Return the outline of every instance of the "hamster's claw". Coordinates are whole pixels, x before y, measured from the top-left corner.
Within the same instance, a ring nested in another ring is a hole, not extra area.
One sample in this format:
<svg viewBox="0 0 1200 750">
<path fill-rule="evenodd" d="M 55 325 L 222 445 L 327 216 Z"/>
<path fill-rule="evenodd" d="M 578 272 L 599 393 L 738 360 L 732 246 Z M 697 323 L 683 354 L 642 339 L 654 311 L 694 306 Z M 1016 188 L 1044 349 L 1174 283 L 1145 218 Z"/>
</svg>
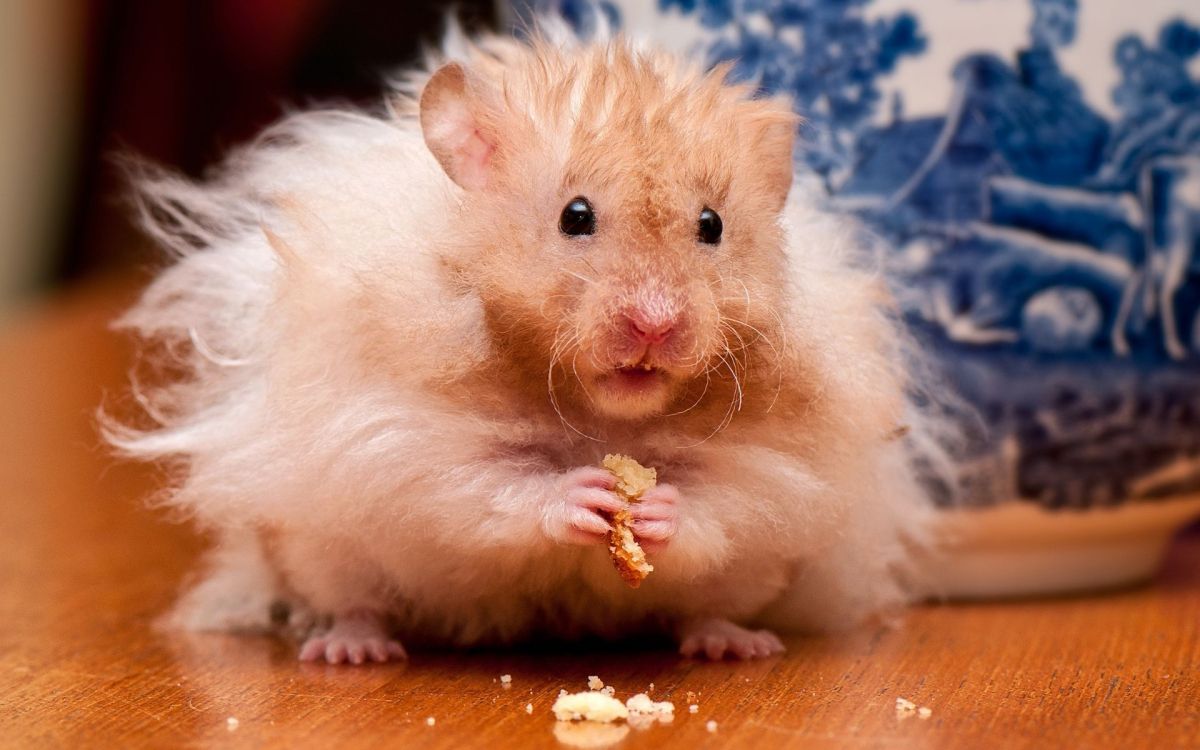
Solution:
<svg viewBox="0 0 1200 750">
<path fill-rule="evenodd" d="M 556 541 L 583 545 L 604 544 L 611 527 L 606 517 L 625 507 L 625 503 L 612 490 L 615 480 L 607 470 L 596 467 L 583 467 L 568 473 L 561 478 L 557 494 L 557 502 L 543 520 L 547 534 Z"/>
<path fill-rule="evenodd" d="M 745 660 L 768 657 L 783 653 L 786 649 L 781 640 L 769 630 L 751 631 L 726 620 L 710 619 L 690 623 L 682 629 L 680 652 L 685 657 L 703 656 L 714 661 L 729 657 Z"/>
<path fill-rule="evenodd" d="M 648 554 L 660 553 L 677 533 L 679 524 L 679 492 L 674 486 L 667 484 L 660 484 L 645 493 L 639 502 L 630 504 L 628 509 L 633 521 L 632 525 L 635 536 Z"/>
<path fill-rule="evenodd" d="M 389 637 L 383 618 L 372 612 L 355 611 L 336 618 L 332 627 L 324 633 L 310 636 L 300 648 L 299 660 L 311 662 L 323 660 L 330 664 L 346 663 L 360 665 L 370 661 L 380 663 L 408 658 L 406 652 L 400 642 Z"/>
</svg>

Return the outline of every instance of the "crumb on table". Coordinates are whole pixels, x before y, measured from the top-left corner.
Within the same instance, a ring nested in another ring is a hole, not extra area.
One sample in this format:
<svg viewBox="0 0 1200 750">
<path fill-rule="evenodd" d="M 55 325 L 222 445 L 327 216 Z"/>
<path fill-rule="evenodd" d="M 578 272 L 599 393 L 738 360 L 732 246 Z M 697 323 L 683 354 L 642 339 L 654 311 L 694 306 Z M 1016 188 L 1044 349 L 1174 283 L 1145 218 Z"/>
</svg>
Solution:
<svg viewBox="0 0 1200 750">
<path fill-rule="evenodd" d="M 674 704 L 668 701 L 655 701 L 645 693 L 640 693 L 633 696 L 626 701 L 626 707 L 630 714 L 631 722 L 635 716 L 642 720 L 642 724 L 651 724 L 655 722 L 668 723 L 672 722 L 674 718 Z"/>
<path fill-rule="evenodd" d="M 932 709 L 924 706 L 918 707 L 917 704 L 910 700 L 902 697 L 897 697 L 895 704 L 895 710 L 898 718 L 907 718 L 915 714 L 922 719 L 929 719 L 932 715 Z"/>
<path fill-rule="evenodd" d="M 572 694 L 560 694 L 551 709 L 557 719 L 563 721 L 589 720 L 604 723 L 628 718 L 629 712 L 625 704 L 602 692 L 594 691 L 588 691 Z"/>
</svg>

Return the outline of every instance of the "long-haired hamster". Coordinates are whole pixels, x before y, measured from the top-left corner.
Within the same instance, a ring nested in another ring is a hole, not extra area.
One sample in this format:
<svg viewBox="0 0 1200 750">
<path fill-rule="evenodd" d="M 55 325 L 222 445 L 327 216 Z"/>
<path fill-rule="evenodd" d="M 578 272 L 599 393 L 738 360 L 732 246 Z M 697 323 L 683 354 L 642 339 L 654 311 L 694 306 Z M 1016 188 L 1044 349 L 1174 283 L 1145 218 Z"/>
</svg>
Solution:
<svg viewBox="0 0 1200 750">
<path fill-rule="evenodd" d="M 301 659 L 359 663 L 401 658 L 406 643 L 503 644 L 526 638 L 668 634 L 687 656 L 754 658 L 782 651 L 776 631 L 844 626 L 902 603 L 912 595 L 907 569 L 931 515 L 899 433 L 921 427 L 909 403 L 905 356 L 883 282 L 861 261 L 855 229 L 819 211 L 792 182 L 796 118 L 787 103 L 728 82 L 726 74 L 613 35 L 580 41 L 551 19 L 525 40 L 452 33 L 424 68 L 402 77 L 379 112 L 338 109 L 289 115 L 200 184 L 157 171 L 141 175 L 142 222 L 173 259 L 118 324 L 138 337 L 166 377 L 150 388 L 133 383 L 140 424 L 105 418 L 106 437 L 125 455 L 172 465 L 175 481 L 161 499 L 217 538 L 203 575 L 181 600 L 171 622 L 194 629 L 263 629 L 284 602 L 306 629 Z M 613 514 L 626 506 L 600 462 L 606 453 L 624 453 L 657 470 L 658 484 L 627 510 L 654 571 L 637 590 L 627 587 L 611 566 L 606 542 Z"/>
</svg>

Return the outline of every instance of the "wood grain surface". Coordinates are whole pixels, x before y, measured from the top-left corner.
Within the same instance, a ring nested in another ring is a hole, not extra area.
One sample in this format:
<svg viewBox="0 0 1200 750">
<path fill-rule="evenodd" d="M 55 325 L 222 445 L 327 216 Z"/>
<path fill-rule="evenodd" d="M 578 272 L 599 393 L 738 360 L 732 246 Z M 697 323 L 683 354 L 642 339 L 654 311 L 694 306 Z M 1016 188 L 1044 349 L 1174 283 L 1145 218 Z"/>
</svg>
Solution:
<svg viewBox="0 0 1200 750">
<path fill-rule="evenodd" d="M 588 675 L 597 674 L 625 697 L 654 685 L 653 696 L 676 702 L 674 724 L 628 731 L 616 746 L 623 748 L 763 747 L 1069 747 L 1160 748 L 1200 746 L 1200 538 L 1182 538 L 1155 585 L 1096 597 L 917 608 L 898 629 L 872 628 L 837 637 L 790 640 L 784 657 L 748 664 L 690 662 L 653 643 L 621 647 L 414 654 L 407 664 L 353 668 L 300 664 L 293 644 L 263 637 L 193 636 L 157 631 L 152 622 L 168 606 L 203 545 L 193 532 L 145 508 L 144 499 L 161 480 L 152 469 L 112 462 L 96 440 L 93 411 L 105 393 L 118 394 L 130 352 L 104 325 L 133 295 L 131 284 L 95 286 L 27 312 L 0 333 L 0 739 L 2 747 L 431 747 L 562 747 L 549 708 L 559 689 L 583 690 Z M 933 709 L 929 719 L 896 716 L 897 696 Z M 686 692 L 699 694 L 697 714 L 686 711 Z M 512 674 L 512 687 L 502 687 L 499 675 Z"/>
</svg>

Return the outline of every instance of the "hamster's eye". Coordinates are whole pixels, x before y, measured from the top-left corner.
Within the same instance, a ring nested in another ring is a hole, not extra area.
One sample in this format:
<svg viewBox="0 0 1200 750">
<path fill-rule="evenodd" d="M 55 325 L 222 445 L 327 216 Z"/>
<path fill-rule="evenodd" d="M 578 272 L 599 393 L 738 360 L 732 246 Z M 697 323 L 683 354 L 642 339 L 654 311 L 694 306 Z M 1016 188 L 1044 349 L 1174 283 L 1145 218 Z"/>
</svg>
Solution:
<svg viewBox="0 0 1200 750">
<path fill-rule="evenodd" d="M 570 201 L 564 208 L 560 216 L 559 228 L 562 233 L 569 236 L 592 235 L 595 230 L 595 217 L 593 209 L 588 200 L 580 195 Z"/>
<path fill-rule="evenodd" d="M 721 239 L 723 228 L 722 220 L 717 212 L 706 206 L 700 213 L 698 221 L 698 237 L 701 242 L 714 245 L 719 244 Z"/>
</svg>

